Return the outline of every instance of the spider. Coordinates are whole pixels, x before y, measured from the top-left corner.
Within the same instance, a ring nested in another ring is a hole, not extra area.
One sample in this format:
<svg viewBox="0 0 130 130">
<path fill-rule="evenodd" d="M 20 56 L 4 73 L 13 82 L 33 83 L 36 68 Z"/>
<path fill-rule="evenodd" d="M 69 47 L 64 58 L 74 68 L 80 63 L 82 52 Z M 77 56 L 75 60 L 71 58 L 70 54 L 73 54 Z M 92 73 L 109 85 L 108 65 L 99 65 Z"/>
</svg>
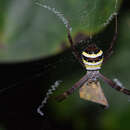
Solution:
<svg viewBox="0 0 130 130">
<path fill-rule="evenodd" d="M 93 101 L 107 107 L 108 105 L 107 101 L 101 89 L 100 84 L 98 80 L 99 79 L 103 80 L 105 82 L 110 86 L 118 91 L 122 92 L 127 95 L 130 95 L 130 90 L 127 89 L 123 87 L 123 85 L 117 80 L 116 79 L 113 81 L 101 74 L 99 71 L 101 69 L 101 65 L 112 55 L 114 43 L 116 42 L 117 36 L 117 14 L 115 17 L 115 30 L 112 41 L 111 40 L 110 46 L 106 52 L 107 53 L 103 54 L 103 51 L 96 46 L 96 44 L 89 44 L 86 48 L 81 54 L 81 55 L 77 52 L 69 30 L 68 31 L 68 39 L 72 49 L 72 51 L 75 57 L 87 71 L 85 75 L 77 82 L 70 88 L 66 91 L 60 95 L 55 98 L 59 101 L 61 101 L 65 99 L 70 95 L 78 88 L 80 88 L 80 97 L 84 99 Z"/>
</svg>

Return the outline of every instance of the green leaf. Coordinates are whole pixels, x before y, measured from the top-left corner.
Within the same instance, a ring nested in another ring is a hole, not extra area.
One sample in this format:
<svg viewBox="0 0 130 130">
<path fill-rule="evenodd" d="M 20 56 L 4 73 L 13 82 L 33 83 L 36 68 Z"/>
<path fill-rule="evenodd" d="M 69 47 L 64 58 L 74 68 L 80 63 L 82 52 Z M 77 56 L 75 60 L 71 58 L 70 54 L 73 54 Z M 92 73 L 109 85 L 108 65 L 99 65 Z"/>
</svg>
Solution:
<svg viewBox="0 0 130 130">
<path fill-rule="evenodd" d="M 34 59 L 42 57 L 47 57 L 58 53 L 63 51 L 62 45 L 67 39 L 67 34 L 65 26 L 58 17 L 52 12 L 47 9 L 39 7 L 34 1 L 28 0 L 14 0 L 6 1 L 2 0 L 0 3 L 2 8 L 0 8 L 2 13 L 0 17 L 0 25 L 1 29 L 0 34 L 0 61 L 3 62 L 25 61 Z M 110 22 L 111 16 L 118 10 L 120 3 L 121 5 L 121 0 L 99 0 L 72 0 L 66 1 L 68 0 L 44 0 L 41 4 L 47 5 L 55 9 L 64 15 L 64 16 L 69 22 L 73 30 L 72 34 L 75 34 L 80 31 L 84 32 L 90 35 L 95 34 L 103 29 L 105 24 Z"/>
</svg>

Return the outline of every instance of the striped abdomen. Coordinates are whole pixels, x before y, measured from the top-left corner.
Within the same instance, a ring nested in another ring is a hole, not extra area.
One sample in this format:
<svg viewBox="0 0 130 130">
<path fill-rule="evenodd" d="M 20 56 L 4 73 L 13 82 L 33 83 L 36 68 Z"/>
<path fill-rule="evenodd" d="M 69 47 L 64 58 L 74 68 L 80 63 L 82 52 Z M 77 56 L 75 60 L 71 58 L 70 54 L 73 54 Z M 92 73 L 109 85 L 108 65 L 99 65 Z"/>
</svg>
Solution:
<svg viewBox="0 0 130 130">
<path fill-rule="evenodd" d="M 92 44 L 88 46 L 85 51 L 82 52 L 82 57 L 83 63 L 84 63 L 87 70 L 97 70 L 101 69 L 101 67 L 103 60 L 103 51 L 98 48 L 97 48 L 95 44 Z"/>
</svg>

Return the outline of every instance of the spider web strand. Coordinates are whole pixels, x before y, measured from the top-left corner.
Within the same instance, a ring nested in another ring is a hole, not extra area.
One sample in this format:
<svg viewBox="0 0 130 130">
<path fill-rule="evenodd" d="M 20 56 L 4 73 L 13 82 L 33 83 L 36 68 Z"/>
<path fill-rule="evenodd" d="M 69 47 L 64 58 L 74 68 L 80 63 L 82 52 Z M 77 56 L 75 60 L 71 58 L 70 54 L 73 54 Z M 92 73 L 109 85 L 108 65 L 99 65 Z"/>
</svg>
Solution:
<svg viewBox="0 0 130 130">
<path fill-rule="evenodd" d="M 119 15 L 117 14 L 119 13 L 116 12 L 112 13 L 104 24 L 104 26 L 108 25 L 112 20 L 114 16 Z"/>
<path fill-rule="evenodd" d="M 118 15 L 119 14 L 115 11 L 109 16 L 108 20 L 104 23 L 104 26 L 108 25 L 112 20 L 114 16 Z M 117 9 L 118 0 L 115 0 L 115 9 Z"/>
<path fill-rule="evenodd" d="M 72 30 L 72 28 L 69 23 L 68 21 L 61 12 L 57 11 L 56 8 L 51 8 L 50 6 L 46 5 L 36 2 L 37 5 L 47 9 L 53 13 L 57 16 L 58 16 L 61 21 L 62 21 L 66 28 L 70 31 Z"/>
<path fill-rule="evenodd" d="M 57 80 L 54 84 L 55 85 L 51 85 L 51 87 L 47 92 L 45 97 L 41 103 L 41 105 L 39 105 L 38 109 L 37 107 L 37 113 L 38 113 L 42 116 L 44 116 L 44 114 L 41 110 L 41 108 L 43 108 L 47 102 L 47 101 L 51 94 L 52 96 L 53 93 L 60 84 L 62 81 L 61 80 Z"/>
</svg>

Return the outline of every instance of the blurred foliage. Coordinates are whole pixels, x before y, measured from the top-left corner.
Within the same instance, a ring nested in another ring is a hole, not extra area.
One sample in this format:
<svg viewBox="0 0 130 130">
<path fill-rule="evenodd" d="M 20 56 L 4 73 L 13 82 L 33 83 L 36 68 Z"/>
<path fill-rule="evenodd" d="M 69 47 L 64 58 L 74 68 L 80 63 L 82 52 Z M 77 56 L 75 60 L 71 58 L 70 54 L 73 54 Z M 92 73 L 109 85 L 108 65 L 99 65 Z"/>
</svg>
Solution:
<svg viewBox="0 0 130 130">
<path fill-rule="evenodd" d="M 42 8 L 34 3 L 39 1 L 27 0 L 11 0 L 9 1 L 5 0 L 1 0 L 0 11 L 1 9 L 0 24 L 1 29 L 0 34 L 0 62 L 8 62 L 25 61 L 34 59 L 42 57 L 47 57 L 58 53 L 64 50 L 62 48 L 62 43 L 66 42 L 67 37 L 66 30 L 63 24 L 58 17 L 51 12 L 46 9 Z M 90 35 L 97 33 L 103 29 L 105 23 L 110 23 L 109 18 L 112 14 L 116 12 L 119 7 L 121 3 L 121 0 L 108 0 L 110 1 L 102 0 L 98 1 L 98 0 L 69 0 L 70 1 L 62 0 L 45 0 L 40 3 L 48 5 L 53 8 L 55 8 L 63 14 L 68 20 L 73 29 L 73 35 L 80 31 L 86 33 Z"/>
<path fill-rule="evenodd" d="M 34 1 L 24 0 L 22 1 L 18 0 L 14 0 L 6 1 L 2 0 L 0 6 L 0 10 L 3 10 L 4 13 L 0 16 L 0 25 L 1 29 L 0 34 L 1 45 L 0 52 L 0 60 L 8 62 L 19 61 L 23 61 L 37 58 L 42 57 L 44 58 L 48 56 L 56 54 L 62 50 L 61 44 L 67 40 L 66 30 L 63 24 L 54 14 L 43 8 L 36 6 Z M 68 88 L 69 88 L 82 77 L 85 73 L 77 61 L 70 63 L 72 62 L 67 60 L 72 58 L 70 53 L 64 54 L 65 59 L 60 58 L 61 61 L 58 64 L 58 66 L 54 66 L 52 60 L 49 65 L 55 67 L 55 72 L 51 72 L 44 75 L 46 78 L 49 74 L 49 80 L 44 80 L 44 86 L 43 90 L 48 89 L 51 84 L 58 79 L 64 80 L 63 81 L 54 95 L 49 101 L 49 104 L 45 113 L 48 117 L 53 119 L 57 125 L 65 126 L 70 123 L 72 125 L 72 129 L 76 130 L 97 129 L 102 129 L 106 130 L 115 129 L 115 130 L 130 129 L 129 123 L 130 119 L 130 106 L 129 97 L 121 93 L 116 91 L 101 81 L 101 85 L 108 100 L 110 108 L 106 110 L 104 110 L 96 104 L 80 99 L 79 96 L 78 91 L 71 96 L 63 102 L 59 103 L 56 102 L 53 97 L 54 97 Z M 63 13 L 65 17 L 69 20 L 73 30 L 72 34 L 73 36 L 79 32 L 83 32 L 88 35 L 96 34 L 103 30 L 104 28 L 103 24 L 107 21 L 109 16 L 116 10 L 114 4 L 116 0 L 102 0 L 93 2 L 92 0 L 85 0 L 81 1 L 75 0 L 64 1 L 58 0 L 52 2 L 52 0 L 44 1 L 43 4 L 49 4 L 50 6 L 55 8 Z M 108 77 L 112 79 L 116 77 L 123 83 L 126 88 L 130 89 L 129 85 L 130 83 L 129 76 L 130 72 L 129 71 L 130 61 L 129 59 L 130 53 L 129 49 L 130 45 L 130 10 L 128 9 L 122 8 L 119 14 L 118 21 L 119 27 L 118 33 L 119 31 L 118 38 L 115 48 L 114 47 L 115 53 L 111 58 L 102 68 L 101 73 Z M 110 33 L 102 32 L 102 39 L 108 41 L 109 41 L 109 35 L 113 35 Z M 119 8 L 121 0 L 117 7 Z M 112 26 L 112 30 L 114 30 L 114 26 Z M 46 69 L 43 64 L 43 69 Z M 107 44 L 101 43 L 105 46 Z M 87 1 L 87 5 L 85 4 Z M 109 27 L 111 27 L 111 23 Z"/>
</svg>

